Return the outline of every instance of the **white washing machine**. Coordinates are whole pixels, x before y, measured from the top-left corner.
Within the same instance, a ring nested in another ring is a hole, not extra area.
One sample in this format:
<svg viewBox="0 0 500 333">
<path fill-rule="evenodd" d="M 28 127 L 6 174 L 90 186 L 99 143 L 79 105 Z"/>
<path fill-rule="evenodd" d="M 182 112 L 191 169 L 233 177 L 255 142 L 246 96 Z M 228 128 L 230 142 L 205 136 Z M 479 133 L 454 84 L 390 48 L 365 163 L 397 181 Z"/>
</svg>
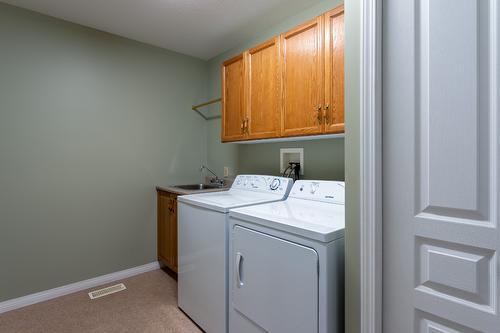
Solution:
<svg viewBox="0 0 500 333">
<path fill-rule="evenodd" d="M 227 333 L 228 319 L 228 213 L 231 208 L 247 206 L 286 199 L 293 183 L 291 179 L 278 177 L 257 175 L 238 175 L 228 191 L 190 195 L 178 197 L 178 306 L 207 333 Z"/>
<path fill-rule="evenodd" d="M 343 182 L 323 181 L 302 181 L 298 180 L 294 185 L 287 200 L 279 202 L 234 209 L 230 210 L 230 262 L 229 267 L 230 277 L 229 333 L 261 333 L 265 332 L 278 333 L 344 333 L 344 264 L 345 194 Z"/>
</svg>

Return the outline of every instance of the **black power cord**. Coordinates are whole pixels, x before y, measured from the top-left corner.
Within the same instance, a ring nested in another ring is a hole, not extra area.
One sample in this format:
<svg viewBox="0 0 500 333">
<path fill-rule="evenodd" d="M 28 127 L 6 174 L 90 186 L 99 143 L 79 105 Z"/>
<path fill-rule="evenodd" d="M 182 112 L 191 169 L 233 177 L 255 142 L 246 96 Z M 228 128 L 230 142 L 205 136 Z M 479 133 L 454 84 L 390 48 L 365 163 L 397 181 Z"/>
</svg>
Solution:
<svg viewBox="0 0 500 333">
<path fill-rule="evenodd" d="M 293 178 L 294 180 L 295 181 L 300 179 L 300 163 L 298 162 L 289 162 L 289 166 L 284 171 L 282 176 L 285 177 L 289 178 Z"/>
<path fill-rule="evenodd" d="M 291 168 L 292 168 L 290 164 L 284 171 L 282 175 L 282 177 L 289 177 L 289 176 L 291 172 Z"/>
<path fill-rule="evenodd" d="M 300 163 L 293 163 L 292 161 L 292 167 L 294 171 L 294 181 L 299 180 L 300 178 Z"/>
</svg>

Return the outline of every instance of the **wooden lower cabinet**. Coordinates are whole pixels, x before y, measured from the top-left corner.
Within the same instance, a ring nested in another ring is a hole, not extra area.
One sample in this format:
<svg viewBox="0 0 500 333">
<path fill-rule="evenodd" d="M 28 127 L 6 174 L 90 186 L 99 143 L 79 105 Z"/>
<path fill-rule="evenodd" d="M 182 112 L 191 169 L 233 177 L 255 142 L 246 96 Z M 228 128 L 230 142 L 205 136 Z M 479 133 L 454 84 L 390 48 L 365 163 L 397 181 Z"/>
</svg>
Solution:
<svg viewBox="0 0 500 333">
<path fill-rule="evenodd" d="M 160 190 L 157 190 L 157 248 L 158 260 L 160 261 L 171 270 L 177 273 L 178 264 L 177 247 L 177 194 L 172 193 Z"/>
</svg>

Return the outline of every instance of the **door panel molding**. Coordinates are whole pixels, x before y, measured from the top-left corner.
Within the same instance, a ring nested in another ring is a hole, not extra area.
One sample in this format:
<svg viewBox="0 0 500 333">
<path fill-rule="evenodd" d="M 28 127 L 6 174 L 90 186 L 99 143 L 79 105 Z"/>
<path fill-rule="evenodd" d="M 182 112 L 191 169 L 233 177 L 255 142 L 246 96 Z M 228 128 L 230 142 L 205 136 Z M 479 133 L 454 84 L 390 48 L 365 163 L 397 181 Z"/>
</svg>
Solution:
<svg viewBox="0 0 500 333">
<path fill-rule="evenodd" d="M 494 149 L 498 147 L 496 109 L 490 101 L 499 93 L 491 87 L 497 76 L 488 59 L 496 53 L 497 46 L 491 36 L 496 36 L 497 22 L 494 1 L 488 0 L 433 1 L 423 0 L 416 2 L 415 23 L 415 89 L 416 122 L 415 155 L 416 173 L 415 182 L 416 214 L 414 218 L 416 243 L 415 254 L 417 261 L 416 268 L 415 307 L 459 324 L 490 332 L 496 320 L 498 230 L 497 225 L 497 155 Z M 436 307 L 437 302 L 443 306 Z"/>
<path fill-rule="evenodd" d="M 433 296 L 453 299 L 459 303 L 490 312 L 494 312 L 495 304 L 494 299 L 496 287 L 495 279 L 490 278 L 496 269 L 495 256 L 495 251 L 475 247 L 465 246 L 461 244 L 441 241 L 436 241 L 418 237 L 416 247 L 417 264 L 416 275 L 417 286 L 416 291 L 424 291 Z"/>
<path fill-rule="evenodd" d="M 479 13 L 487 10 L 490 5 L 489 1 L 466 0 L 456 1 L 452 0 L 440 1 L 421 0 L 417 2 L 416 21 L 416 105 L 419 110 L 417 137 L 417 160 L 419 167 L 417 178 L 421 211 L 431 211 L 436 214 L 445 216 L 449 213 L 455 211 L 455 215 L 463 213 L 470 219 L 488 221 L 490 217 L 490 184 L 495 184 L 495 179 L 490 177 L 489 163 L 491 159 L 490 148 L 494 143 L 489 135 L 490 131 L 496 132 L 495 128 L 488 128 L 494 113 L 488 102 L 489 73 L 488 54 L 480 45 L 491 44 L 483 37 L 489 35 L 488 20 L 479 20 Z M 461 31 L 460 38 L 456 38 L 457 31 Z M 460 71 L 456 67 L 456 63 L 460 63 Z M 442 17 L 448 17 L 443 22 Z"/>
<path fill-rule="evenodd" d="M 384 162 L 384 233 L 383 327 L 385 332 L 469 332 L 497 333 L 500 326 L 500 316 L 498 306 L 500 277 L 498 252 L 500 248 L 499 212 L 500 206 L 499 179 L 499 129 L 498 55 L 500 23 L 500 7 L 497 0 L 386 0 L 384 4 Z"/>
<path fill-rule="evenodd" d="M 437 218 L 426 217 L 422 214 L 416 216 L 417 221 L 414 226 L 414 231 L 416 236 L 430 239 L 448 241 L 463 244 L 467 246 L 480 247 L 493 250 L 498 246 L 498 239 L 495 233 L 496 230 L 494 226 L 490 225 L 482 225 L 478 223 L 468 223 L 447 218 L 446 220 L 441 217 Z"/>
<path fill-rule="evenodd" d="M 479 331 L 473 330 L 442 319 L 425 312 L 417 312 L 416 318 L 417 316 L 415 332 L 424 333 L 480 333 Z"/>
</svg>

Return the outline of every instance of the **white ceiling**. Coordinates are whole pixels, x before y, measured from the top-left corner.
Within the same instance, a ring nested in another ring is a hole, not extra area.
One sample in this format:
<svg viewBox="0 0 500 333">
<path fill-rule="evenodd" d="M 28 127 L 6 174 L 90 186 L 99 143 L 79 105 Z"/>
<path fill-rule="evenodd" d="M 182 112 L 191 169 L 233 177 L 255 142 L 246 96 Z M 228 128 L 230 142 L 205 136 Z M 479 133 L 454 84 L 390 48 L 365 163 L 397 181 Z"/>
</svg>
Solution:
<svg viewBox="0 0 500 333">
<path fill-rule="evenodd" d="M 204 59 L 208 59 L 253 37 L 257 33 L 302 10 L 322 1 L 320 0 L 0 0 L 6 3 L 36 11 L 45 14 L 143 42 Z"/>
</svg>

